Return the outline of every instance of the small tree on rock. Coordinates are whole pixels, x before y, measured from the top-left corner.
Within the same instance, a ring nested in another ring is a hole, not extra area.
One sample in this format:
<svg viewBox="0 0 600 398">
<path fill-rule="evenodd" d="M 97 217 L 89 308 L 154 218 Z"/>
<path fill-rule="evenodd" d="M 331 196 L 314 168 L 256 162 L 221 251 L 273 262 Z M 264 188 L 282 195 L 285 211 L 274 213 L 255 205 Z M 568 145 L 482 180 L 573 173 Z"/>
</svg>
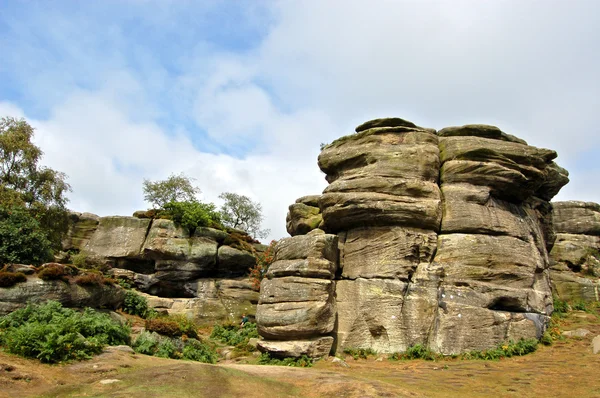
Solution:
<svg viewBox="0 0 600 398">
<path fill-rule="evenodd" d="M 223 224 L 228 227 L 240 229 L 245 231 L 254 237 L 264 238 L 269 234 L 270 230 L 266 229 L 262 230 L 260 227 L 263 220 L 262 207 L 260 203 L 252 201 L 249 197 L 229 192 L 224 192 L 219 197 L 225 201 L 221 208 L 222 220 Z"/>
<path fill-rule="evenodd" d="M 200 193 L 200 189 L 192 184 L 193 179 L 182 173 L 178 175 L 173 174 L 165 180 L 153 182 L 149 180 L 144 179 L 143 185 L 144 199 L 150 203 L 155 208 L 164 209 L 166 204 L 172 202 L 196 202 L 196 195 Z"/>
</svg>

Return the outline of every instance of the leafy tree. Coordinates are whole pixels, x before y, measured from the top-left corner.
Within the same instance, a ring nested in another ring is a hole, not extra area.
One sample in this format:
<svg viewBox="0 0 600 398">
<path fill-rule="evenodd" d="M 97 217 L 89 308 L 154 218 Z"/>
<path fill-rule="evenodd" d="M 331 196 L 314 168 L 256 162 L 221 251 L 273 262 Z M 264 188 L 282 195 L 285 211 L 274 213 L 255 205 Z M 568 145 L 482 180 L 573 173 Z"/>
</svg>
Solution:
<svg viewBox="0 0 600 398">
<path fill-rule="evenodd" d="M 65 174 L 46 167 L 37 165 L 43 153 L 31 140 L 34 134 L 34 130 L 25 120 L 6 117 L 0 119 L 0 203 L 12 207 L 16 206 L 25 208 L 32 217 L 39 222 L 39 227 L 49 239 L 53 247 L 59 248 L 61 238 L 68 228 L 68 216 L 66 206 L 68 200 L 65 195 L 71 189 L 66 180 Z"/>
<path fill-rule="evenodd" d="M 271 231 L 267 229 L 263 230 L 260 227 L 263 220 L 262 207 L 260 203 L 252 201 L 249 197 L 230 192 L 224 192 L 219 197 L 225 201 L 221 208 L 222 222 L 226 226 L 243 230 L 255 237 L 265 238 Z"/>
<path fill-rule="evenodd" d="M 143 185 L 144 199 L 152 204 L 156 208 L 163 209 L 168 202 L 196 202 L 196 194 L 201 193 L 200 189 L 192 184 L 193 179 L 182 174 L 177 175 L 173 174 L 165 180 L 153 182 L 145 179 Z"/>
</svg>

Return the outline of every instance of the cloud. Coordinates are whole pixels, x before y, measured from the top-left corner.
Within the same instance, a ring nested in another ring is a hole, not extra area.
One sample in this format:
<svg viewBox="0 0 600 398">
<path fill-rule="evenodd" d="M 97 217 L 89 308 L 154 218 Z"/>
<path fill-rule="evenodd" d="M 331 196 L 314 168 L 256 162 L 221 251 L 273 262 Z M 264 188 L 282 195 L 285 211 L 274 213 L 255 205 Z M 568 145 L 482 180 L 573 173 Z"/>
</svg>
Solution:
<svg viewBox="0 0 600 398">
<path fill-rule="evenodd" d="M 37 129 L 36 141 L 46 153 L 43 162 L 68 174 L 73 188 L 71 208 L 103 214 L 128 214 L 144 206 L 141 185 L 144 178 L 156 180 L 181 171 L 196 178 L 204 200 L 219 202 L 218 195 L 226 190 L 244 194 L 262 203 L 272 239 L 284 236 L 286 207 L 301 195 L 320 193 L 326 184 L 316 164 L 319 145 L 351 132 L 356 125 L 368 119 L 386 116 L 402 116 L 420 125 L 437 128 L 468 123 L 490 123 L 533 144 L 558 150 L 558 162 L 570 170 L 572 182 L 557 198 L 600 201 L 600 187 L 590 182 L 600 171 L 594 161 L 600 154 L 600 136 L 597 132 L 597 111 L 600 107 L 600 33 L 600 4 L 583 0 L 574 3 L 530 1 L 483 2 L 467 1 L 390 2 L 332 1 L 226 3 L 152 2 L 143 1 L 90 3 L 75 12 L 63 2 L 6 10 L 0 46 L 6 56 L 0 69 L 0 112 L 25 116 Z"/>
</svg>

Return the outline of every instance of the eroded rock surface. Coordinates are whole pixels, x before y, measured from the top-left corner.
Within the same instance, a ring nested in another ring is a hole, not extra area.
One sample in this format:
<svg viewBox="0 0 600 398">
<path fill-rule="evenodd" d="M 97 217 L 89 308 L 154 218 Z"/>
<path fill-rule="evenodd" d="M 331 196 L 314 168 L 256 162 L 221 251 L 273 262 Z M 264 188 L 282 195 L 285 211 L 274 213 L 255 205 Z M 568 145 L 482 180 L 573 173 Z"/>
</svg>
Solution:
<svg viewBox="0 0 600 398">
<path fill-rule="evenodd" d="M 556 293 L 561 299 L 571 301 L 600 301 L 600 205 L 592 202 L 566 201 L 553 203 L 553 217 L 556 240 L 550 254 L 551 258 L 551 272 L 553 287 Z"/>
<path fill-rule="evenodd" d="M 489 125 L 471 125 L 445 128 L 438 132 L 399 118 L 371 120 L 356 128 L 357 133 L 336 140 L 322 150 L 317 162 L 330 184 L 317 199 L 313 196 L 310 205 L 298 200 L 288 213 L 288 231 L 298 239 L 308 230 L 319 231 L 307 219 L 323 216 L 319 229 L 339 237 L 339 259 L 334 279 L 337 319 L 334 329 L 328 334 L 334 338 L 333 352 L 349 348 L 371 348 L 381 352 L 403 351 L 418 343 L 438 352 L 448 354 L 493 347 L 505 341 L 541 337 L 552 309 L 548 251 L 554 243 L 550 200 L 568 181 L 568 173 L 553 162 L 557 152 L 527 145 L 525 141 Z M 303 270 L 303 276 L 325 271 L 325 264 L 314 260 L 309 263 L 276 263 L 270 274 L 273 279 L 262 286 L 261 293 L 287 304 L 285 297 L 298 285 L 288 268 Z M 295 340 L 297 330 L 280 329 L 274 338 Z M 594 219 L 593 209 L 584 206 L 580 219 L 592 230 L 589 220 Z"/>
</svg>

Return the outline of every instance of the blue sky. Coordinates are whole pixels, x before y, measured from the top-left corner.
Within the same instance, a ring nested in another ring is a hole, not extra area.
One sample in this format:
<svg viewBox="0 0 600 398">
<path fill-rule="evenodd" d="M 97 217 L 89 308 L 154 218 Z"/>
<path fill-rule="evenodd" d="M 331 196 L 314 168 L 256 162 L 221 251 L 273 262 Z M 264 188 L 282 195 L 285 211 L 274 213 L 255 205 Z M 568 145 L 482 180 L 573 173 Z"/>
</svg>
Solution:
<svg viewBox="0 0 600 398">
<path fill-rule="evenodd" d="M 68 174 L 72 189 L 70 207 L 103 215 L 128 214 L 144 206 L 141 189 L 142 179 L 165 179 L 169 174 L 183 172 L 196 178 L 204 200 L 217 202 L 220 192 L 235 191 L 262 202 L 273 239 L 284 236 L 286 207 L 301 195 L 320 193 L 326 184 L 315 163 L 320 144 L 352 132 L 355 125 L 372 118 L 396 115 L 433 128 L 472 123 L 490 123 L 527 140 L 530 144 L 559 151 L 558 163 L 571 171 L 571 182 L 556 198 L 600 201 L 600 189 L 595 182 L 599 174 L 600 134 L 597 127 L 600 98 L 600 3 L 593 0 L 559 1 L 336 1 L 185 1 L 181 0 L 25 1 L 8 0 L 0 3 L 0 114 L 24 117 L 37 128 L 36 143 L 45 151 L 44 163 Z"/>
</svg>

